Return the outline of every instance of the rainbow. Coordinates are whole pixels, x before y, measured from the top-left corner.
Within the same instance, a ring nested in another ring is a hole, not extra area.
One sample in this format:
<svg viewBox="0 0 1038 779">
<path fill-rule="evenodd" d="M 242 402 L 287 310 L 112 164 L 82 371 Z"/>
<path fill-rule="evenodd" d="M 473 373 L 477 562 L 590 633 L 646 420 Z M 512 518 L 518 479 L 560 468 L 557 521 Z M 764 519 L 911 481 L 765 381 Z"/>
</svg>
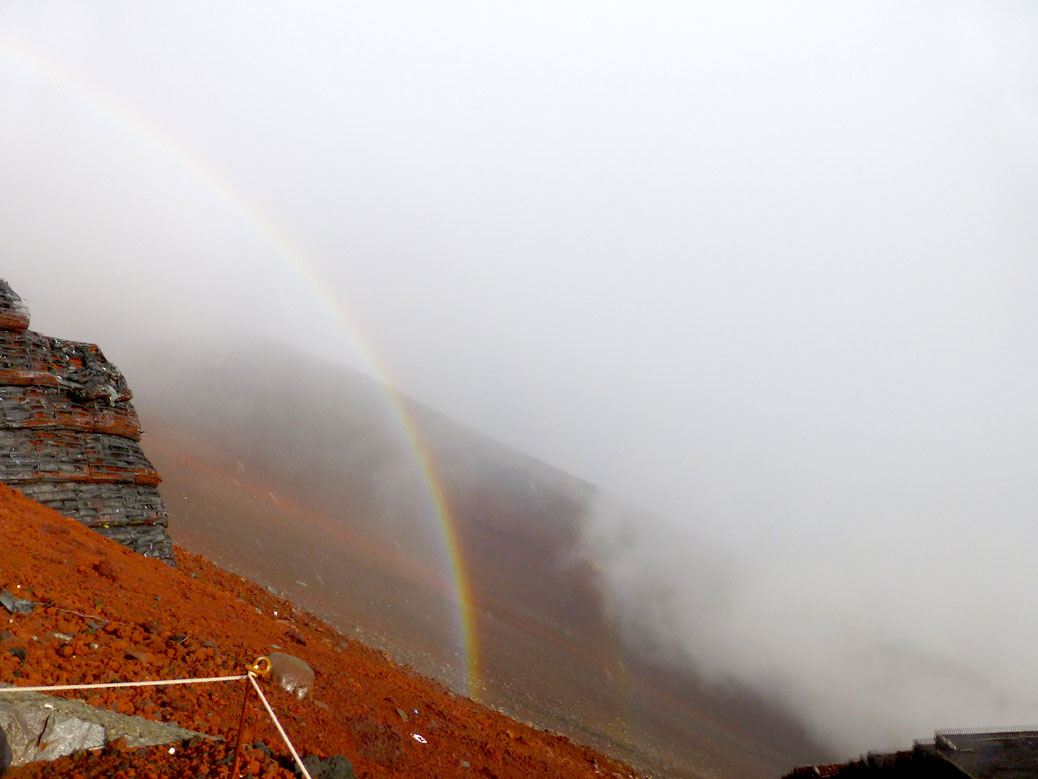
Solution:
<svg viewBox="0 0 1038 779">
<path fill-rule="evenodd" d="M 473 610 L 475 602 L 456 527 L 457 523 L 444 497 L 427 450 L 386 369 L 376 357 L 345 304 L 334 292 L 313 262 L 251 201 L 229 181 L 219 175 L 202 159 L 146 119 L 87 81 L 34 51 L 0 34 L 0 60 L 75 97 L 193 173 L 226 207 L 284 258 L 288 267 L 313 293 L 344 330 L 358 354 L 363 368 L 381 383 L 386 401 L 425 488 L 432 515 L 436 518 L 446 560 L 455 602 L 456 631 L 464 662 L 465 684 L 469 697 L 479 701 L 481 686 L 479 645 Z"/>
</svg>

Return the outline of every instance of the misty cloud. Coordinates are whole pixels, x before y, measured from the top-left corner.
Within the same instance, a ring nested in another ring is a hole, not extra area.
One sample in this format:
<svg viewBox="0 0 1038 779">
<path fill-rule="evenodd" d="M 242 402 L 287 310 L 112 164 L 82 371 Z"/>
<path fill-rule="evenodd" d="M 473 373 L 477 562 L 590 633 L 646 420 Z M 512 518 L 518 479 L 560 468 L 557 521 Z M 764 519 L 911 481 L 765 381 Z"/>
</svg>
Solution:
<svg viewBox="0 0 1038 779">
<path fill-rule="evenodd" d="M 202 343 L 230 330 L 306 345 L 315 353 L 374 372 L 447 415 L 608 489 L 660 519 L 633 524 L 605 509 L 589 519 L 586 548 L 615 592 L 617 616 L 719 679 L 737 678 L 778 696 L 842 749 L 890 747 L 944 725 L 997 724 L 1038 715 L 1028 595 L 1034 588 L 1038 391 L 1035 327 L 1038 166 L 1038 18 L 1029 3 L 824 4 L 520 3 L 498 9 L 402 3 L 143 6 L 130 4 L 4 6 L 0 18 L 0 252 L 5 276 L 28 301 L 40 331 L 97 342 L 133 381 L 135 341 L 174 334 Z M 699 544 L 717 551 L 700 567 Z"/>
</svg>

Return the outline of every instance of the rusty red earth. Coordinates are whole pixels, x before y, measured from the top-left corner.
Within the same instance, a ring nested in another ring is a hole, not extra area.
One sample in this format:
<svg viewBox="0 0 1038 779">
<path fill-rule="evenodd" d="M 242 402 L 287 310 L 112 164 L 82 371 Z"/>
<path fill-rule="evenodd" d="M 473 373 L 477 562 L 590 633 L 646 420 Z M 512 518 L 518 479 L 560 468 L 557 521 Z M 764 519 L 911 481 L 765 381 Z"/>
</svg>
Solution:
<svg viewBox="0 0 1038 779">
<path fill-rule="evenodd" d="M 265 681 L 265 692 L 300 754 L 345 755 L 359 777 L 632 777 L 638 774 L 628 765 L 555 734 L 524 725 L 457 695 L 356 640 L 340 634 L 314 616 L 198 556 L 176 549 L 178 568 L 139 555 L 0 484 L 0 536 L 5 540 L 0 588 L 38 604 L 31 613 L 3 614 L 0 626 L 0 681 L 22 686 L 218 676 L 242 673 L 247 663 L 281 649 L 304 660 L 315 672 L 314 690 L 303 700 Z M 88 691 L 78 695 L 92 704 L 220 736 L 225 742 L 194 741 L 170 747 L 126 750 L 114 743 L 102 751 L 12 769 L 5 775 L 15 779 L 50 776 L 168 777 L 229 775 L 244 691 L 244 681 L 209 685 Z M 268 779 L 290 776 L 288 752 L 254 696 L 246 712 L 247 748 L 242 764 L 246 775 Z"/>
</svg>

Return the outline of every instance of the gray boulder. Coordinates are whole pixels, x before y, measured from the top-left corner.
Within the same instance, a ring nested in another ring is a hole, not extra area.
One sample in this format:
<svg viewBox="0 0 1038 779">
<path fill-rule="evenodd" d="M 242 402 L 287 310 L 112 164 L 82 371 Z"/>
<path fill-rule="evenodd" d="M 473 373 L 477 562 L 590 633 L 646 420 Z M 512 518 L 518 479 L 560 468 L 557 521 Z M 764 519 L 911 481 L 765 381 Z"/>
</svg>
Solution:
<svg viewBox="0 0 1038 779">
<path fill-rule="evenodd" d="M 294 656 L 279 652 L 272 652 L 267 655 L 271 665 L 270 672 L 270 678 L 280 686 L 300 699 L 307 697 L 313 689 L 314 681 L 314 672 L 306 662 Z"/>
<path fill-rule="evenodd" d="M 120 714 L 90 706 L 82 701 L 57 698 L 37 693 L 5 692 L 15 688 L 9 685 L 0 686 L 0 773 L 9 766 L 56 759 L 82 749 L 97 749 L 116 739 L 125 738 L 127 746 L 136 747 L 172 743 L 203 735 L 178 726 Z"/>
</svg>

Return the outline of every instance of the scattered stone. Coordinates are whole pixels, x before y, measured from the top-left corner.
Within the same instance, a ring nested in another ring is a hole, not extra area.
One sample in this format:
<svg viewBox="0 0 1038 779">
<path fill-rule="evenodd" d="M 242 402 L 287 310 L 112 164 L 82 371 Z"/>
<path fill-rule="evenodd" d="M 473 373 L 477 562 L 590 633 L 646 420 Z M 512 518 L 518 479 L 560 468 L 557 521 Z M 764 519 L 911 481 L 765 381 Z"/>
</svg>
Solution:
<svg viewBox="0 0 1038 779">
<path fill-rule="evenodd" d="M 274 652 L 267 655 L 271 665 L 270 676 L 273 681 L 287 691 L 301 700 L 311 693 L 314 682 L 314 673 L 311 667 L 304 661 L 294 656 L 278 652 Z"/>
<path fill-rule="evenodd" d="M 391 771 L 396 771 L 403 753 L 403 738 L 396 730 L 386 723 L 381 722 L 370 717 L 365 716 L 357 718 L 347 718 L 347 724 L 361 744 L 357 750 L 357 755 L 362 758 L 377 763 Z"/>
<path fill-rule="evenodd" d="M 301 760 L 313 779 L 356 779 L 351 761 L 344 756 L 340 755 L 333 756 L 323 759 L 315 755 L 308 755 Z M 294 771 L 297 777 L 302 775 L 297 766 Z"/>
<path fill-rule="evenodd" d="M 114 567 L 108 559 L 103 559 L 93 566 L 96 572 L 101 576 L 111 581 L 117 581 L 118 576 Z"/>
<path fill-rule="evenodd" d="M 264 753 L 266 756 L 270 757 L 274 756 L 272 750 L 266 745 L 264 741 L 260 740 L 256 740 L 253 744 L 253 748 Z"/>
<path fill-rule="evenodd" d="M 32 601 L 18 598 L 5 589 L 0 595 L 0 602 L 9 613 L 31 613 L 37 604 Z"/>
</svg>

